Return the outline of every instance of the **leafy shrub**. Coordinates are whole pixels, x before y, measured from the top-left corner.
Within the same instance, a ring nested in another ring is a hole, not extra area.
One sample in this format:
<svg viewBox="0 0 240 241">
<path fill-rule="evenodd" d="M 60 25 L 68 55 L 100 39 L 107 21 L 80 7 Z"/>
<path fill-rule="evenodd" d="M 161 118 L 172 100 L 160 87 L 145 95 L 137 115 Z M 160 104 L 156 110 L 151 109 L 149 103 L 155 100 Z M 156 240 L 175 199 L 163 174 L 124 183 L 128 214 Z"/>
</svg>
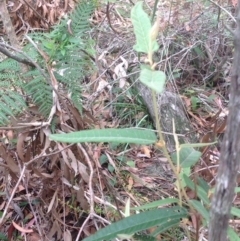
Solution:
<svg viewBox="0 0 240 241">
<path fill-rule="evenodd" d="M 27 102 L 31 102 L 39 107 L 39 112 L 46 118 L 49 114 L 53 103 L 52 92 L 51 78 L 55 78 L 68 93 L 72 102 L 77 109 L 81 112 L 82 108 L 81 101 L 81 83 L 85 77 L 89 75 L 94 69 L 92 58 L 94 41 L 90 37 L 90 29 L 89 19 L 95 7 L 94 1 L 81 1 L 75 8 L 74 12 L 70 14 L 69 19 L 64 19 L 48 33 L 41 33 L 37 32 L 29 34 L 26 38 L 32 41 L 26 44 L 23 51 L 28 57 L 40 67 L 40 69 L 32 67 L 25 73 L 21 70 L 20 65 L 17 61 L 9 58 L 4 60 L 0 63 L 0 125 L 4 125 L 9 121 L 9 117 L 16 115 L 27 109 Z M 51 70 L 54 77 L 51 76 Z M 20 53 L 18 57 L 22 57 Z"/>
</svg>

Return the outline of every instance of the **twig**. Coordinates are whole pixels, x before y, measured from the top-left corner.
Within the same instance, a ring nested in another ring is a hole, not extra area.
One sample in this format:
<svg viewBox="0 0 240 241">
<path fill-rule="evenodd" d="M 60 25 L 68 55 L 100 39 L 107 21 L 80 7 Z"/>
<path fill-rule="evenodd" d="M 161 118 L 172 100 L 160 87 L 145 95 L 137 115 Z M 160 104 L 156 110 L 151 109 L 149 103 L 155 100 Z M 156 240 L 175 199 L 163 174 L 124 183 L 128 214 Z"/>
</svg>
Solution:
<svg viewBox="0 0 240 241">
<path fill-rule="evenodd" d="M 15 126 L 13 127 L 0 127 L 0 130 L 15 130 L 27 128 L 30 126 Z"/>
<path fill-rule="evenodd" d="M 8 209 L 14 196 L 19 185 L 23 177 L 24 173 L 26 169 L 26 165 L 24 165 L 21 171 L 20 177 L 19 178 L 14 188 L 8 201 L 6 205 L 3 213 L 1 218 L 0 219 L 0 226 L 1 226 L 6 215 L 8 211 Z"/>
<path fill-rule="evenodd" d="M 94 194 L 92 186 L 93 173 L 93 169 L 92 164 L 88 155 L 86 151 L 81 144 L 77 144 L 77 145 L 83 153 L 84 157 L 85 157 L 90 171 L 89 180 L 89 186 L 90 202 L 90 213 L 94 213 Z"/>
<path fill-rule="evenodd" d="M 117 34 L 119 34 L 119 33 L 116 29 L 115 31 L 115 27 L 114 29 L 111 23 L 110 14 L 110 12 L 109 14 L 110 10 L 109 7 L 110 9 L 109 5 L 110 5 L 108 1 L 107 5 L 106 12 L 107 19 L 109 23 L 110 28 Z"/>
<path fill-rule="evenodd" d="M 46 75 L 38 64 L 34 61 L 26 54 L 22 51 L 14 47 L 7 44 L 4 44 L 0 43 L 0 46 L 5 46 L 17 52 L 22 54 L 26 59 L 34 65 L 34 67 L 36 67 L 42 75 L 48 82 L 50 85 L 51 81 L 50 80 Z M 51 84 L 50 86 L 52 88 L 53 88 Z M 25 37 L 29 40 L 27 37 L 27 36 Z"/>
<path fill-rule="evenodd" d="M 236 23 L 236 20 L 229 11 L 228 11 L 217 3 L 212 0 L 208 0 L 211 2 L 222 10 L 230 16 L 232 20 Z"/>
<path fill-rule="evenodd" d="M 77 241 L 79 240 L 82 232 L 89 219 L 93 217 L 95 213 L 94 208 L 94 194 L 92 186 L 93 173 L 93 169 L 92 164 L 88 155 L 86 151 L 81 144 L 77 144 L 78 148 L 79 147 L 83 154 L 88 164 L 89 170 L 90 170 L 89 181 L 89 186 L 90 204 L 90 212 L 88 216 L 82 225 L 78 233 L 76 240 Z"/>
<path fill-rule="evenodd" d="M 27 183 L 24 177 L 23 176 L 23 181 L 25 188 L 26 192 L 27 196 L 26 194 L 28 201 L 28 203 L 33 214 L 36 224 L 38 232 L 41 238 L 43 237 L 42 232 L 40 228 L 40 227 L 36 213 L 34 209 L 33 208 L 30 198 L 31 195 L 29 194 L 28 187 Z M 20 163 L 19 164 L 19 168 L 21 168 Z"/>
<path fill-rule="evenodd" d="M 51 27 L 50 23 L 48 23 L 46 19 L 45 19 L 31 6 L 28 1 L 24 0 L 23 0 L 28 7 L 32 9 L 35 14 L 47 24 L 49 28 Z"/>
<path fill-rule="evenodd" d="M 59 103 L 59 99 L 67 112 L 70 117 L 71 115 L 67 106 L 65 102 L 59 94 L 56 87 L 58 86 L 58 83 L 54 75 L 53 74 L 52 69 L 49 67 L 48 62 L 49 57 L 48 57 L 46 53 L 45 53 L 40 49 L 38 47 L 35 43 L 28 35 L 25 36 L 28 40 L 34 47 L 39 53 L 43 58 L 45 62 L 48 72 L 50 76 L 50 80 L 44 73 L 38 69 L 43 75 L 46 79 L 53 90 L 54 91 L 53 96 L 53 102 L 56 108 L 62 115 L 61 110 L 61 107 Z M 52 119 L 54 114 L 55 114 L 56 110 L 54 112 L 54 108 L 52 108 L 48 118 L 48 123 Z M 55 92 L 56 96 L 54 96 L 54 94 Z M 60 118 L 62 118 L 62 116 L 61 114 Z M 61 121 L 62 123 L 62 120 Z"/>
<path fill-rule="evenodd" d="M 60 152 L 66 149 L 73 145 L 74 144 L 71 144 L 69 145 L 63 149 L 63 150 L 59 151 L 46 155 L 41 155 L 33 159 L 26 163 L 25 162 L 21 171 L 20 176 L 12 192 L 10 197 L 9 198 L 4 210 L 4 211 L 0 220 L 0 226 L 1 226 L 4 219 L 8 211 L 8 209 L 11 203 L 13 198 L 20 183 L 23 178 L 23 176 L 27 166 L 38 159 L 44 157 L 50 156 Z M 92 177 L 93 175 L 93 168 L 92 170 L 92 176 L 91 175 L 90 173 L 90 177 Z"/>
<path fill-rule="evenodd" d="M 12 199 L 11 204 L 14 210 L 19 216 L 23 221 L 24 217 L 24 216 L 22 211 L 20 207 L 19 207 Z M 7 200 L 10 200 L 10 196 L 8 190 L 8 181 L 6 181 L 5 193 L 6 195 Z M 8 176 L 8 173 L 7 174 Z"/>
<path fill-rule="evenodd" d="M 45 158 L 56 154 L 61 152 L 67 149 L 73 145 L 75 144 L 70 144 L 61 150 L 54 152 L 51 153 L 46 155 L 43 155 L 43 153 L 33 159 L 26 163 L 24 164 L 27 166 L 37 160 L 41 158 Z"/>
<path fill-rule="evenodd" d="M 32 67 L 34 67 L 34 64 L 31 62 L 25 59 L 23 59 L 18 56 L 14 55 L 6 49 L 0 46 L 0 52 L 2 53 L 8 57 L 17 61 L 18 62 L 28 65 Z M 3 45 L 2 43 L 1 45 Z"/>
</svg>

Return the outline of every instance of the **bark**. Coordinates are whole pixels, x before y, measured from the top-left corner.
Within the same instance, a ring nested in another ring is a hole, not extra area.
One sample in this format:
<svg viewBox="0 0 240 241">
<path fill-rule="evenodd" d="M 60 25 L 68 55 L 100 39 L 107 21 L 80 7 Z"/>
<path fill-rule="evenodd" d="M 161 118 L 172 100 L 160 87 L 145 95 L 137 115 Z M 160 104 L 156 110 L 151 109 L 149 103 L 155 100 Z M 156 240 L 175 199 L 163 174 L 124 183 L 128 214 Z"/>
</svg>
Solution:
<svg viewBox="0 0 240 241">
<path fill-rule="evenodd" d="M 0 16 L 3 23 L 4 28 L 7 36 L 11 45 L 12 46 L 18 49 L 22 49 L 20 45 L 11 20 L 7 6 L 6 0 L 0 0 Z M 27 72 L 28 70 L 28 68 L 26 64 L 31 65 L 29 62 L 24 64 L 24 61 L 27 61 L 25 60 L 21 61 L 18 62 L 20 62 L 20 67 L 23 73 Z M 7 51 L 9 54 L 9 51 L 5 50 L 2 51 L 2 53 L 6 54 Z M 18 61 L 16 58 L 12 58 L 14 59 L 17 61 Z"/>
<path fill-rule="evenodd" d="M 3 22 L 3 25 L 10 42 L 12 46 L 20 49 L 19 43 L 14 29 L 11 21 L 9 13 L 7 8 L 6 1 L 7 0 L 0 0 L 0 15 Z"/>
<path fill-rule="evenodd" d="M 211 204 L 210 214 L 209 231 L 209 241 L 227 241 L 227 232 L 229 216 L 234 194 L 234 190 L 236 183 L 236 179 L 240 163 L 240 66 L 240 1 L 237 8 L 237 27 L 234 33 L 234 47 L 235 45 L 231 82 L 230 93 L 229 114 L 227 122 L 227 126 L 222 145 L 219 168 L 217 176 L 215 191 L 213 197 Z"/>
</svg>

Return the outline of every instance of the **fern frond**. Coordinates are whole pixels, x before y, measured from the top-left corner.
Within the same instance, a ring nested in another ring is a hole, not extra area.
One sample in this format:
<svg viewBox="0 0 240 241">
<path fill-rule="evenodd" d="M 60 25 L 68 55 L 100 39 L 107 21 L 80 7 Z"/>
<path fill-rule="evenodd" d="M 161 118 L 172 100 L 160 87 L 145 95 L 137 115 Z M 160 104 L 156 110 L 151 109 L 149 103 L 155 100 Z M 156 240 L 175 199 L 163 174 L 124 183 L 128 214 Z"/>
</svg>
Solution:
<svg viewBox="0 0 240 241">
<path fill-rule="evenodd" d="M 39 108 L 40 114 L 41 112 L 44 117 L 47 117 L 50 112 L 52 105 L 52 90 L 48 83 L 46 81 L 38 71 L 39 70 L 33 70 L 28 72 L 25 76 L 31 76 L 32 80 L 28 83 L 22 85 L 23 90 L 32 98 L 33 103 L 37 105 Z"/>
<path fill-rule="evenodd" d="M 10 83 L 10 81 L 13 81 L 18 79 L 18 75 L 17 74 L 19 71 L 20 70 L 18 62 L 12 59 L 6 59 L 1 62 L 0 63 L 0 85 L 1 87 L 5 86 L 7 87 Z"/>
<path fill-rule="evenodd" d="M 74 11 L 70 16 L 71 20 L 72 18 L 72 22 L 71 29 L 72 29 L 74 34 L 76 34 L 82 38 L 87 36 L 82 33 L 86 33 L 86 31 L 89 31 L 89 16 L 93 13 L 95 6 L 94 1 L 83 1 L 82 3 L 77 5 Z"/>
<path fill-rule="evenodd" d="M 8 123 L 9 121 L 9 117 L 14 116 L 23 111 L 27 107 L 25 102 L 21 95 L 17 92 L 16 93 L 16 89 L 19 85 L 14 83 L 18 83 L 22 81 L 19 78 L 19 72 L 20 70 L 18 62 L 12 59 L 4 59 L 4 60 L 0 62 L 0 125 L 3 125 Z"/>
<path fill-rule="evenodd" d="M 9 121 L 9 117 L 17 115 L 17 114 L 22 112 L 23 110 L 27 108 L 26 104 L 21 95 L 13 91 L 9 90 L 0 90 L 0 125 L 4 125 L 5 124 Z"/>
<path fill-rule="evenodd" d="M 49 56 L 49 63 L 45 63 L 45 61 L 35 48 L 29 43 L 24 46 L 23 51 L 34 61 L 38 64 L 48 77 L 48 72 L 46 69 L 46 64 L 52 65 L 53 61 L 57 64 L 54 66 L 56 79 L 62 84 L 64 91 L 68 92 L 74 105 L 80 112 L 82 111 L 81 94 L 81 84 L 84 78 L 91 74 L 94 70 L 94 66 L 90 56 L 94 56 L 94 42 L 90 37 L 90 29 L 89 19 L 95 8 L 95 0 L 84 0 L 78 3 L 74 11 L 70 14 L 72 35 L 69 33 L 67 27 L 67 19 L 64 19 L 48 33 L 32 33 L 29 35 L 39 48 Z M 45 118 L 49 115 L 52 105 L 52 88 L 46 80 L 37 69 L 31 68 L 28 72 L 23 74 L 18 63 L 14 60 L 10 59 L 5 59 L 0 64 L 0 125 L 6 124 L 10 116 L 14 116 L 23 110 L 27 108 L 25 102 L 20 93 L 27 95 L 32 102 L 39 107 L 39 110 Z M 57 74 L 63 71 L 63 76 Z"/>
<path fill-rule="evenodd" d="M 6 70 L 10 70 L 16 72 L 20 70 L 18 62 L 12 59 L 6 59 L 2 61 L 0 67 L 0 71 Z"/>
</svg>

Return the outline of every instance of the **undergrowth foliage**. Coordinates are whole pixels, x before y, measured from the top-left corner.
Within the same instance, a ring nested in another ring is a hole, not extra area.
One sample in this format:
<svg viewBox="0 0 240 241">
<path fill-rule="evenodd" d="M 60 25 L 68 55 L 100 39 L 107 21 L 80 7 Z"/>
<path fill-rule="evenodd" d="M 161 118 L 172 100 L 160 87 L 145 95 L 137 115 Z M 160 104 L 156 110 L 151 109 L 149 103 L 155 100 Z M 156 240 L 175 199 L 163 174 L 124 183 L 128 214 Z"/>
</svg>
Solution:
<svg viewBox="0 0 240 241">
<path fill-rule="evenodd" d="M 153 53 L 157 51 L 159 47 L 156 38 L 158 33 L 161 20 L 159 10 L 156 14 L 156 22 L 152 25 L 148 15 L 143 9 L 143 3 L 138 1 L 132 9 L 131 14 L 131 18 L 137 43 L 133 47 L 136 52 L 145 54 L 146 58 L 140 72 L 139 80 L 152 91 L 152 104 L 154 108 L 158 138 L 150 129 L 140 130 L 135 128 L 123 129 L 124 128 L 113 129 L 109 128 L 97 130 L 96 129 L 62 134 L 50 134 L 48 139 L 58 142 L 68 143 L 103 142 L 133 143 L 140 144 L 155 144 L 155 149 L 161 149 L 176 179 L 175 189 L 178 193 L 178 199 L 172 198 L 167 198 L 160 200 L 135 208 L 131 208 L 130 199 L 126 202 L 125 209 L 124 218 L 101 229 L 82 240 L 87 241 L 93 241 L 112 240 L 115 238 L 135 240 L 157 240 L 157 236 L 172 228 L 182 228 L 188 240 L 199 240 L 199 227 L 207 229 L 209 222 L 209 207 L 211 203 L 210 195 L 212 191 L 210 186 L 200 177 L 192 181 L 190 177 L 191 169 L 198 161 L 202 153 L 194 149 L 211 145 L 217 142 L 201 143 L 180 143 L 176 131 L 174 118 L 172 121 L 173 130 L 172 131 L 175 142 L 176 151 L 170 155 L 166 147 L 162 133 L 162 128 L 158 116 L 156 97 L 156 93 L 163 93 L 166 79 L 164 73 L 156 69 L 156 64 L 153 59 Z M 189 215 L 193 216 L 197 227 L 195 232 L 191 234 L 188 227 Z M 230 227 L 228 229 L 228 236 L 229 240 L 239 240 L 237 233 Z M 92 199 L 92 208 L 85 224 L 88 220 L 96 215 L 94 211 L 94 194 L 92 191 L 90 203 Z M 154 231 L 149 235 L 145 235 L 141 232 L 151 227 L 155 227 Z M 231 208 L 231 215 L 239 216 L 239 209 Z M 186 192 L 186 187 L 196 194 L 192 197 Z M 170 205 L 170 208 L 163 207 L 163 205 Z M 140 211 L 136 214 L 134 210 Z M 177 205 L 172 206 L 173 203 Z"/>
<path fill-rule="evenodd" d="M 12 88 L 13 82 L 16 89 L 17 88 L 21 86 L 19 86 L 20 81 L 16 81 L 17 75 L 20 71 L 20 70 L 19 66 L 17 62 L 10 59 L 8 59 L 0 63 L 0 124 L 5 124 L 8 120 L 8 116 L 12 116 L 22 111 L 22 109 L 26 108 L 26 104 L 24 100 L 20 94 Z"/>
<path fill-rule="evenodd" d="M 50 83 L 46 78 L 51 79 L 47 70 L 47 66 L 51 66 L 54 75 L 57 81 L 62 84 L 61 87 L 67 90 L 68 96 L 76 108 L 81 112 L 82 108 L 81 101 L 81 81 L 92 72 L 93 68 L 91 57 L 94 53 L 93 48 L 94 41 L 89 36 L 90 29 L 89 19 L 95 7 L 94 1 L 81 1 L 76 7 L 74 11 L 70 16 L 65 18 L 48 33 L 32 33 L 28 35 L 28 39 L 30 39 L 37 45 L 35 46 L 31 43 L 27 43 L 23 50 L 33 61 L 39 65 L 45 76 L 36 68 L 32 68 L 27 72 L 23 74 L 18 62 L 12 59 L 5 59 L 0 64 L 0 125 L 4 125 L 9 122 L 9 117 L 14 116 L 26 109 L 28 104 L 32 103 L 38 106 L 40 112 L 45 118 L 49 115 L 52 105 L 52 88 Z M 40 55 L 40 50 L 48 55 L 48 62 Z"/>
</svg>

